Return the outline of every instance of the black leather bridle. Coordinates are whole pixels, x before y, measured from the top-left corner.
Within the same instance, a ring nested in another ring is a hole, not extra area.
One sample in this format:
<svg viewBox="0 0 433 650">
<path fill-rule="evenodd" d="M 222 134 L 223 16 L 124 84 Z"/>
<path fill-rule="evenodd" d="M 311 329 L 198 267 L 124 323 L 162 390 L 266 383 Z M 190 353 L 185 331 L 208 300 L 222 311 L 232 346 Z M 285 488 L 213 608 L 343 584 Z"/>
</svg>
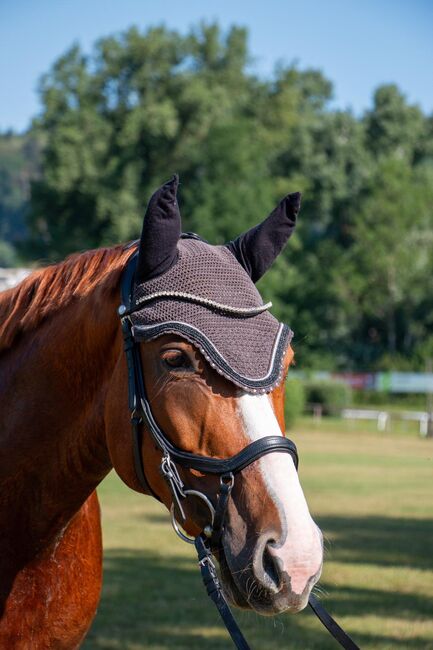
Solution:
<svg viewBox="0 0 433 650">
<path fill-rule="evenodd" d="M 228 503 L 236 475 L 258 459 L 267 454 L 277 452 L 290 454 L 297 469 L 298 457 L 295 443 L 283 436 L 268 436 L 252 442 L 235 455 L 226 459 L 219 459 L 186 452 L 174 446 L 156 422 L 147 396 L 139 349 L 139 342 L 135 338 L 130 315 L 143 307 L 134 305 L 133 298 L 134 279 L 138 254 L 134 253 L 123 272 L 121 283 L 121 304 L 118 311 L 120 318 L 128 371 L 128 398 L 132 429 L 134 465 L 137 478 L 143 490 L 159 499 L 147 481 L 142 460 L 142 432 L 145 425 L 162 454 L 160 470 L 169 487 L 173 499 L 171 511 L 173 525 L 178 535 L 186 541 L 195 545 L 197 551 L 201 573 L 208 594 L 216 606 L 238 650 L 246 650 L 250 648 L 240 630 L 225 599 L 216 571 L 211 552 L 221 549 L 221 540 Z M 184 522 L 186 518 L 181 502 L 190 496 L 196 496 L 205 503 L 210 513 L 210 521 L 195 539 L 188 538 L 180 529 L 176 519 L 179 515 Z M 199 491 L 185 488 L 177 467 L 196 470 L 205 474 L 217 475 L 221 479 L 215 506 L 206 494 Z M 346 650 L 359 650 L 358 647 L 311 594 L 309 601 L 310 606 L 325 626 Z"/>
</svg>

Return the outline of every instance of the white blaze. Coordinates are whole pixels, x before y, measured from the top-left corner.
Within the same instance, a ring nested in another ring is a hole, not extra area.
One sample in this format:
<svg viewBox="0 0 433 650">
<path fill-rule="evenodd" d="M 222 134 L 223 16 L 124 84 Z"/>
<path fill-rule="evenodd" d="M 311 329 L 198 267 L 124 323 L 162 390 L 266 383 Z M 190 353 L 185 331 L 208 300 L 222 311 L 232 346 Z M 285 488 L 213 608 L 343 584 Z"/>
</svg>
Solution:
<svg viewBox="0 0 433 650">
<path fill-rule="evenodd" d="M 322 545 L 320 532 L 311 518 L 292 457 L 289 453 L 273 452 L 257 461 L 270 497 L 275 503 L 280 515 L 283 539 L 278 540 L 275 548 L 270 547 L 270 552 L 281 561 L 283 570 L 287 572 L 291 579 L 291 588 L 294 593 L 301 594 L 309 578 L 319 571 L 322 561 Z M 243 394 L 239 399 L 239 409 L 246 434 L 252 442 L 267 436 L 277 436 L 282 434 L 268 395 L 259 395 Z"/>
</svg>

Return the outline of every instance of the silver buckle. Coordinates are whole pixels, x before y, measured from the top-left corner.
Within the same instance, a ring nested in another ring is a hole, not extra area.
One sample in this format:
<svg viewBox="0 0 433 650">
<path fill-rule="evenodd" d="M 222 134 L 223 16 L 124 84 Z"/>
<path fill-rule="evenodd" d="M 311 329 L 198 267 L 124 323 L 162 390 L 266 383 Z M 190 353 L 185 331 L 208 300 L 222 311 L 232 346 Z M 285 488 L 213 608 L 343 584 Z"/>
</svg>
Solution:
<svg viewBox="0 0 433 650">
<path fill-rule="evenodd" d="M 172 508 L 175 503 L 184 522 L 186 518 L 185 513 L 181 504 L 181 499 L 185 497 L 184 487 L 176 466 L 172 461 L 169 454 L 165 452 L 161 463 L 160 470 L 162 475 L 168 483 L 174 502 Z"/>
</svg>

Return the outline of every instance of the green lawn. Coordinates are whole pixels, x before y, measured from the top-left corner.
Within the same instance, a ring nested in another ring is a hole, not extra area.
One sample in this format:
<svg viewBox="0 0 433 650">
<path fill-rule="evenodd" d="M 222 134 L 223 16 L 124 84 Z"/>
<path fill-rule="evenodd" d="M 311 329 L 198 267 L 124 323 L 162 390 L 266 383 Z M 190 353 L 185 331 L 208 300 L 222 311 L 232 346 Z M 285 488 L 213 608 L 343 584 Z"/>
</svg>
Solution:
<svg viewBox="0 0 433 650">
<path fill-rule="evenodd" d="M 315 425 L 305 418 L 292 436 L 298 444 L 301 459 L 300 476 L 312 512 L 325 534 L 326 544 L 325 567 L 319 590 L 325 604 L 363 649 L 433 649 L 433 440 L 422 440 L 413 435 L 364 432 L 357 425 L 356 429 Z M 232 647 L 216 613 L 204 592 L 192 548 L 180 541 L 172 531 L 166 511 L 152 499 L 132 493 L 111 473 L 99 490 L 103 513 L 105 556 L 104 590 L 97 617 L 84 645 L 84 649 L 161 650 L 171 648 L 182 650 L 220 650 Z M 315 649 L 326 650 L 338 647 L 311 612 L 306 610 L 296 616 L 282 615 L 274 619 L 237 611 L 237 618 L 251 646 L 257 650 Z"/>
</svg>

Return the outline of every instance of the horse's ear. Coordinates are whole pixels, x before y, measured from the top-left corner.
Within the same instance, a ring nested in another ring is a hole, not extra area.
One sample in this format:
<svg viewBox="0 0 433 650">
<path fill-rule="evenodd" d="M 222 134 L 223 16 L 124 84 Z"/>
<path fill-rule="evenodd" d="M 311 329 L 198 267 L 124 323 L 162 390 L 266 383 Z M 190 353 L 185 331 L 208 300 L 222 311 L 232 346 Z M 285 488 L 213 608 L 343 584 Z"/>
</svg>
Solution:
<svg viewBox="0 0 433 650">
<path fill-rule="evenodd" d="M 178 175 L 174 175 L 172 179 L 159 188 L 151 197 L 145 214 L 139 248 L 139 254 L 136 273 L 136 282 L 148 280 L 164 273 L 174 264 L 177 258 L 177 245 L 181 232 L 181 219 L 177 201 L 177 190 L 179 182 Z"/>
<path fill-rule="evenodd" d="M 248 273 L 253 281 L 257 282 L 268 269 L 281 251 L 295 229 L 297 216 L 300 210 L 301 194 L 297 192 L 286 196 L 263 222 L 241 235 L 235 240 L 226 245 Z"/>
</svg>

